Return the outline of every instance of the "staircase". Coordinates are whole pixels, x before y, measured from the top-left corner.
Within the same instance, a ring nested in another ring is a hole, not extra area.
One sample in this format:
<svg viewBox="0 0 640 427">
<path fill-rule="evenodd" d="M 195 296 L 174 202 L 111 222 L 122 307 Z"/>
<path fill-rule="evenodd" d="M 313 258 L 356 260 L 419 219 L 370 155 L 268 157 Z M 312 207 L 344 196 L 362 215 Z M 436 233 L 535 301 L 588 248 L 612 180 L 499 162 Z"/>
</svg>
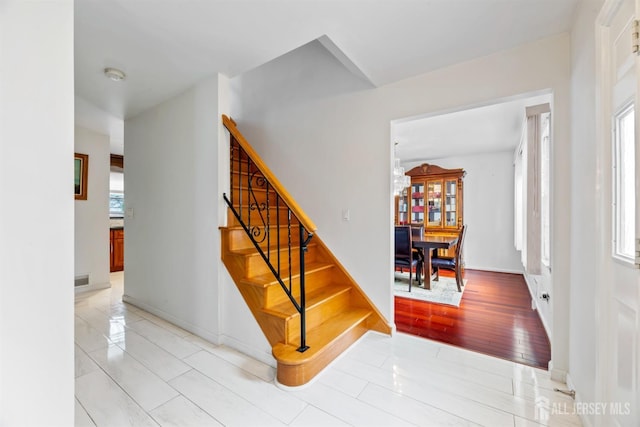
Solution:
<svg viewBox="0 0 640 427">
<path fill-rule="evenodd" d="M 304 213 L 244 138 L 230 118 L 223 116 L 223 123 L 230 133 L 231 149 L 231 186 L 229 195 L 225 194 L 228 207 L 228 225 L 222 228 L 222 260 L 272 348 L 272 353 L 277 362 L 277 381 L 286 386 L 301 386 L 309 381 L 368 330 L 390 334 L 391 328 L 381 314 L 317 235 L 315 225 Z"/>
</svg>

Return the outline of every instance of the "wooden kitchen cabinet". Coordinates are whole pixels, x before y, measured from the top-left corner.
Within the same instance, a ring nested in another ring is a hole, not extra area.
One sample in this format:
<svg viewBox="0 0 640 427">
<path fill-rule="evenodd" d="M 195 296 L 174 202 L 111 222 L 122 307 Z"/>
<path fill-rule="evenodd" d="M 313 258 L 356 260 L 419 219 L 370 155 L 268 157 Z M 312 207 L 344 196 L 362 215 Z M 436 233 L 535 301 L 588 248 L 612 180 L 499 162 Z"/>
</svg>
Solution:
<svg viewBox="0 0 640 427">
<path fill-rule="evenodd" d="M 121 271 L 124 269 L 124 229 L 110 229 L 110 272 Z"/>
</svg>

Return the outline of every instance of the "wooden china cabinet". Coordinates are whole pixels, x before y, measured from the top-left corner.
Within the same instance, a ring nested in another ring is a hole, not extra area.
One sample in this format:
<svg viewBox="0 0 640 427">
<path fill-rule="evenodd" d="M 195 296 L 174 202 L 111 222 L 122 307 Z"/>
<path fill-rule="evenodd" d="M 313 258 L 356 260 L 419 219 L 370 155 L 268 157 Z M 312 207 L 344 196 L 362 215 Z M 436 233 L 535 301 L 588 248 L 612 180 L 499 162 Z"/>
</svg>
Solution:
<svg viewBox="0 0 640 427">
<path fill-rule="evenodd" d="M 424 224 L 426 235 L 441 235 L 454 236 L 458 235 L 463 224 L 463 179 L 466 173 L 463 169 L 447 169 L 425 163 L 410 170 L 406 174 L 411 177 L 411 185 L 406 191 L 405 197 L 408 214 L 408 222 L 412 224 Z M 438 250 L 438 257 L 455 257 L 455 247 L 447 250 L 443 249 Z M 398 198 L 396 214 L 400 224 L 401 213 L 403 195 Z"/>
</svg>

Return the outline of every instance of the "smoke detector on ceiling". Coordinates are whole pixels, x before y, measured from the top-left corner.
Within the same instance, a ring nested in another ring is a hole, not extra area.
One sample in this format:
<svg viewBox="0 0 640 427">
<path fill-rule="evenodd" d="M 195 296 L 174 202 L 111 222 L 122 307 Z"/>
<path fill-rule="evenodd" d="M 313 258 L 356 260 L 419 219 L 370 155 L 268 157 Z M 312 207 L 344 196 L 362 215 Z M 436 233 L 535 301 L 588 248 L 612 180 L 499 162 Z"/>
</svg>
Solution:
<svg viewBox="0 0 640 427">
<path fill-rule="evenodd" d="M 125 80 L 126 76 L 124 72 L 120 70 L 115 68 L 108 67 L 103 70 L 105 71 L 104 72 L 105 76 L 114 81 L 120 81 Z"/>
</svg>

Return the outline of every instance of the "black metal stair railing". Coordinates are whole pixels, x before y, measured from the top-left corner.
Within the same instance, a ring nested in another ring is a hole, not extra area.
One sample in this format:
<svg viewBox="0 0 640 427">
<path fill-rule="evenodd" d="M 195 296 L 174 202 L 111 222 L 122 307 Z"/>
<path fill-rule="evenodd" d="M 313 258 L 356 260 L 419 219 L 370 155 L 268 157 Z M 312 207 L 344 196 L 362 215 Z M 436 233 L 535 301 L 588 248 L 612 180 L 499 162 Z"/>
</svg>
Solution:
<svg viewBox="0 0 640 427">
<path fill-rule="evenodd" d="M 309 348 L 306 344 L 305 260 L 305 254 L 313 234 L 304 227 L 291 209 L 276 190 L 260 171 L 256 164 L 238 142 L 232 133 L 230 140 L 231 154 L 231 174 L 230 197 L 224 192 L 223 196 L 225 201 L 276 279 L 279 283 L 300 316 L 300 326 L 301 342 L 298 351 L 303 352 Z M 295 237 L 291 234 L 298 228 L 299 266 L 299 275 L 296 281 L 293 267 L 293 253 L 295 249 Z M 285 227 L 286 236 L 281 236 L 281 231 Z M 300 295 L 296 299 L 296 289 Z M 297 282 L 297 289 L 293 284 Z"/>
</svg>

